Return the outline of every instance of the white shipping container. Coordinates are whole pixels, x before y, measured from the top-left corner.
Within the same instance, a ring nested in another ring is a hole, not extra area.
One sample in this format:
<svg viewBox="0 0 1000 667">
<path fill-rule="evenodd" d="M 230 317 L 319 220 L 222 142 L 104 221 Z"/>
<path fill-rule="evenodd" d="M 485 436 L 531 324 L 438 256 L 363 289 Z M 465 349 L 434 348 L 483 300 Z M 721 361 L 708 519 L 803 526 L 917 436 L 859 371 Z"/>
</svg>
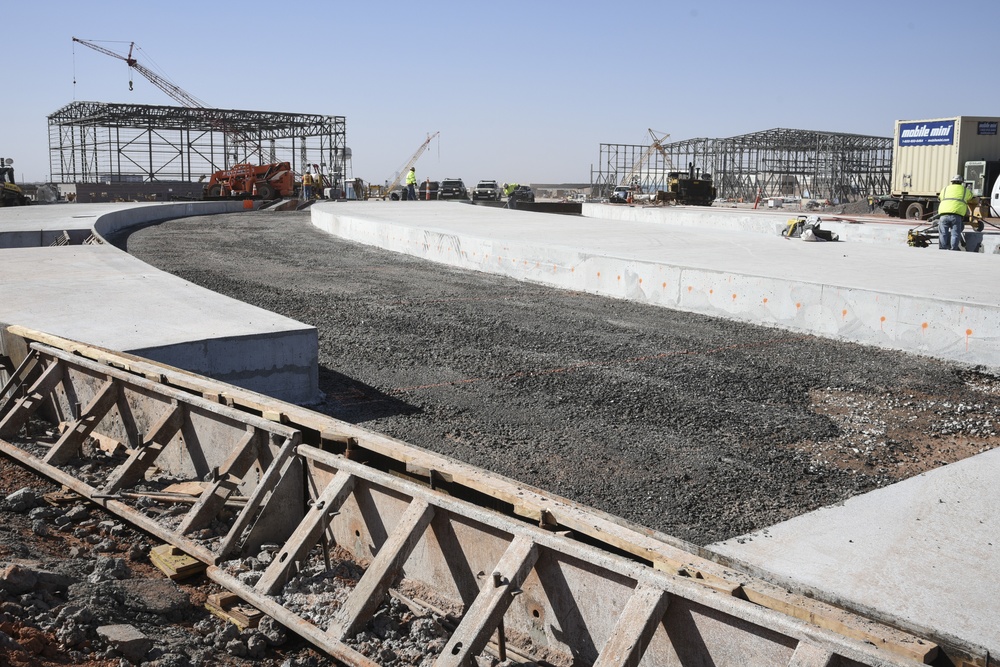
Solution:
<svg viewBox="0 0 1000 667">
<path fill-rule="evenodd" d="M 1000 134 L 998 128 L 1000 117 L 961 116 L 957 117 L 914 121 L 897 121 L 895 128 L 892 169 L 891 191 L 895 197 L 907 193 L 912 196 L 935 196 L 956 174 L 963 175 L 965 162 L 977 160 L 1000 160 Z"/>
</svg>

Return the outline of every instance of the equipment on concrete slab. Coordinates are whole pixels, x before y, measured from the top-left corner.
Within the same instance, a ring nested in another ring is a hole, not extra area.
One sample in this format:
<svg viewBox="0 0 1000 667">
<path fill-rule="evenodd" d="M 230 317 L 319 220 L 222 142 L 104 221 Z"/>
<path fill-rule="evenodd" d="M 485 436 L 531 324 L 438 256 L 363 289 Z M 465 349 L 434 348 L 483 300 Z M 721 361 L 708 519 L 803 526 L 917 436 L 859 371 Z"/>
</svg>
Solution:
<svg viewBox="0 0 1000 667">
<path fill-rule="evenodd" d="M 21 206 L 30 204 L 30 198 L 24 194 L 23 190 L 15 183 L 14 170 L 12 166 L 13 160 L 9 158 L 0 158 L 0 206 Z"/>
<path fill-rule="evenodd" d="M 667 191 L 658 191 L 656 197 L 656 203 L 669 203 L 683 205 L 711 206 L 716 197 L 716 189 L 710 174 L 695 168 L 693 163 L 689 163 L 687 172 L 672 172 L 668 173 Z"/>
<path fill-rule="evenodd" d="M 396 192 L 396 188 L 398 188 L 402 179 L 414 165 L 429 145 L 431 141 L 441 133 L 437 131 L 432 134 L 428 135 L 426 139 L 401 169 L 397 173 L 393 180 L 386 185 L 384 189 L 377 186 L 373 186 L 369 189 L 368 198 L 378 198 L 385 199 L 387 198 L 395 200 L 401 199 L 400 193 Z"/>
<path fill-rule="evenodd" d="M 937 212 L 940 192 L 956 173 L 981 201 L 1000 177 L 1000 117 L 956 117 L 915 121 L 896 121 L 892 161 L 891 194 L 877 198 L 882 209 L 889 216 L 917 220 L 926 219 Z M 991 213 L 988 204 L 979 216 L 986 217 Z"/>
<path fill-rule="evenodd" d="M 231 168 L 214 172 L 204 189 L 204 198 L 237 197 L 270 200 L 279 197 L 295 197 L 295 181 L 289 162 L 280 162 L 257 166 L 245 163 L 235 165 Z"/>
</svg>

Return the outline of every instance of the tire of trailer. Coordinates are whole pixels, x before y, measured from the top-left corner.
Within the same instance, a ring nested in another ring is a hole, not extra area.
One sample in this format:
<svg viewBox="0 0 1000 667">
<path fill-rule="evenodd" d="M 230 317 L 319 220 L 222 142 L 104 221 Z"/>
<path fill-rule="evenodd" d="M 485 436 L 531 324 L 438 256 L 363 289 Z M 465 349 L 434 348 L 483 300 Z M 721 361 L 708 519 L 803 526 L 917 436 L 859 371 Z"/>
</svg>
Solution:
<svg viewBox="0 0 1000 667">
<path fill-rule="evenodd" d="M 916 202 L 912 202 L 906 208 L 904 217 L 907 219 L 922 219 L 924 214 L 924 207 L 922 203 Z"/>
<path fill-rule="evenodd" d="M 208 196 L 215 197 L 221 196 L 222 190 L 221 186 L 217 184 L 209 188 L 208 192 Z"/>
</svg>

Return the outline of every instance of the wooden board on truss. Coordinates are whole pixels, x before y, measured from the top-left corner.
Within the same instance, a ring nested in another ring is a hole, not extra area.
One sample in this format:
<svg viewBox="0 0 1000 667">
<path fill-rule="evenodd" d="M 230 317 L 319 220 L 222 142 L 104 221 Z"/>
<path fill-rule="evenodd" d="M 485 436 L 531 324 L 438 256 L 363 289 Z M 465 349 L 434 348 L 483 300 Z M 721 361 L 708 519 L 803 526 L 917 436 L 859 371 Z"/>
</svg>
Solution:
<svg viewBox="0 0 1000 667">
<path fill-rule="evenodd" d="M 234 624 L 241 632 L 248 628 L 254 628 L 258 625 L 263 613 L 251 605 L 244 603 L 240 597 L 232 593 L 226 592 L 211 594 L 205 604 L 206 609 L 216 616 Z"/>
<path fill-rule="evenodd" d="M 200 561 L 188 555 L 178 548 L 171 545 L 166 544 L 150 549 L 150 561 L 172 580 L 184 579 L 204 572 L 206 565 Z"/>
</svg>

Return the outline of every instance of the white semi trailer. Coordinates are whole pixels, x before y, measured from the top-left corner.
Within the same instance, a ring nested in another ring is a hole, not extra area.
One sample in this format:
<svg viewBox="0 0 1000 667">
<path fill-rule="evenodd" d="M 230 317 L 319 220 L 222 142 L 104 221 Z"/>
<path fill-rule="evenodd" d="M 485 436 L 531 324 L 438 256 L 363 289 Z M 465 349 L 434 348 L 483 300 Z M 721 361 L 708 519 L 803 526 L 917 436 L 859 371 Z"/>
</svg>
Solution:
<svg viewBox="0 0 1000 667">
<path fill-rule="evenodd" d="M 991 192 L 1000 172 L 1000 117 L 961 116 L 957 117 L 915 121 L 897 121 L 895 128 L 890 195 L 881 199 L 881 207 L 888 215 L 908 219 L 925 219 L 937 212 L 939 192 L 956 174 L 960 175 L 978 198 Z"/>
</svg>

